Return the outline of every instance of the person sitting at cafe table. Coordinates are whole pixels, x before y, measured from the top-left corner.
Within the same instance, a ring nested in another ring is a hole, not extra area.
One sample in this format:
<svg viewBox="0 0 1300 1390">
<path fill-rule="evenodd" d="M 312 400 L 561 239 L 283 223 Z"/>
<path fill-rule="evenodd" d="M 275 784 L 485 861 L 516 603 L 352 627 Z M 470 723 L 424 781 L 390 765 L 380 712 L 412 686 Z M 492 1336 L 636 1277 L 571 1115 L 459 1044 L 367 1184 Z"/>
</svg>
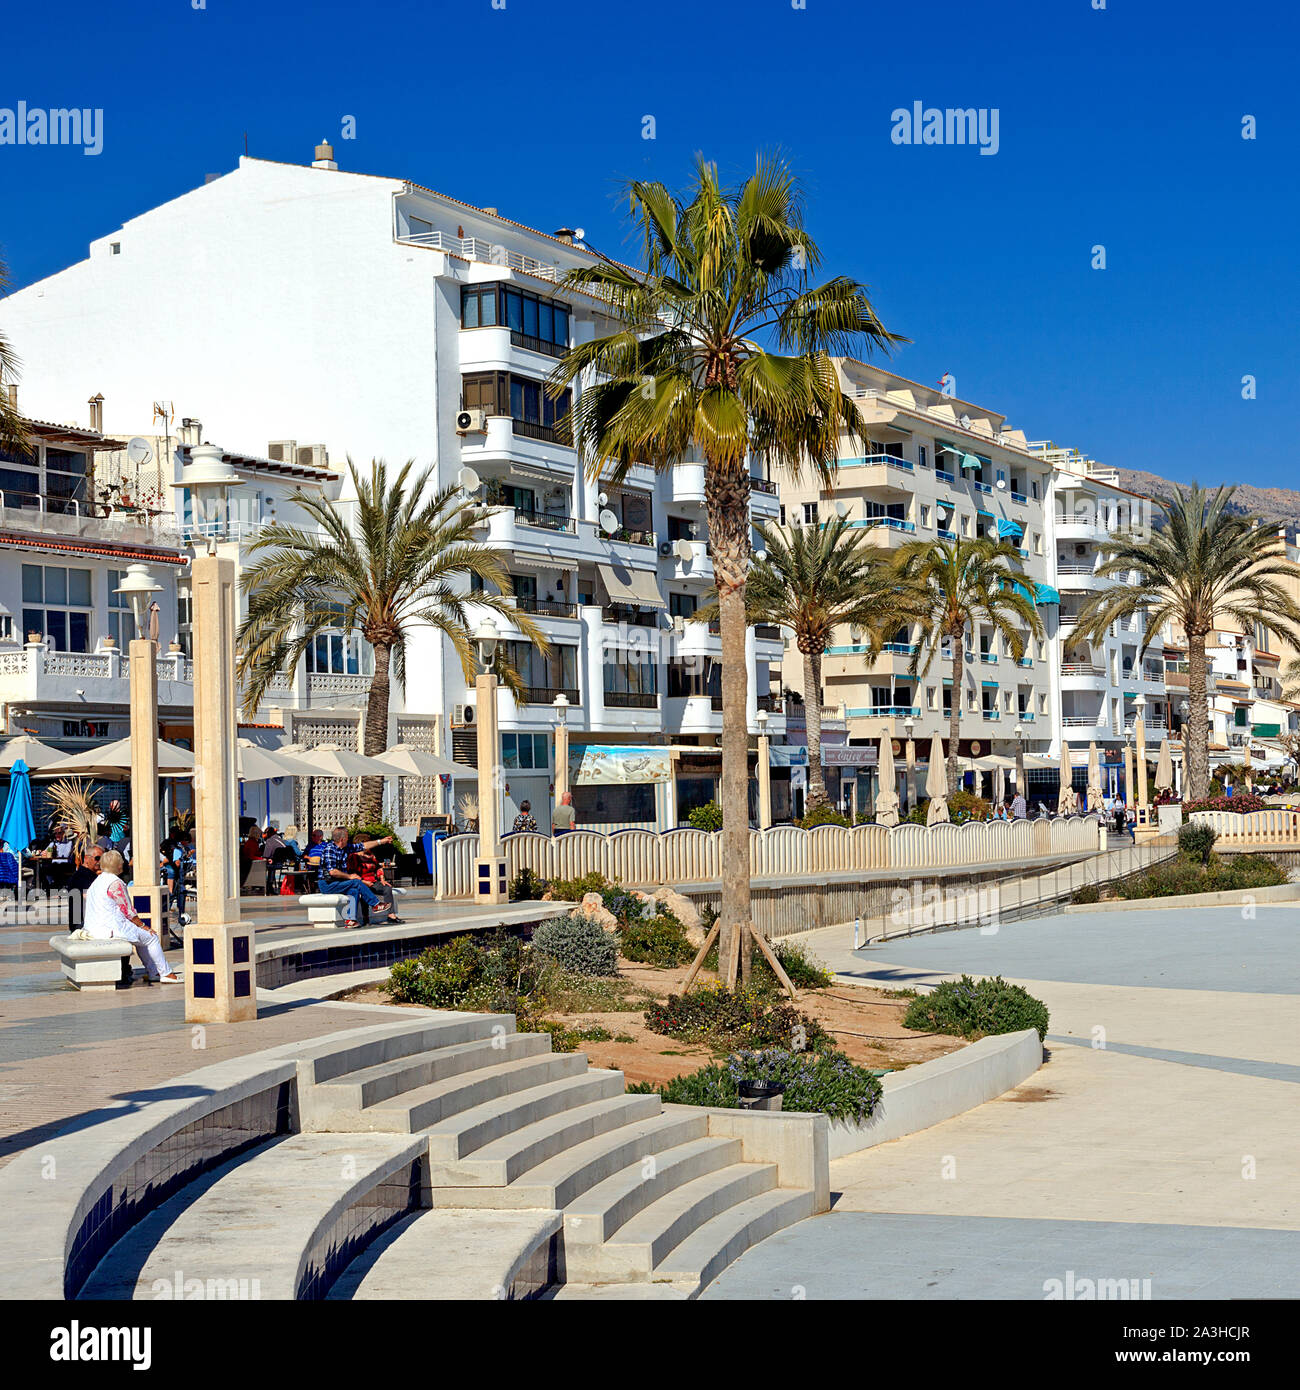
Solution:
<svg viewBox="0 0 1300 1390">
<path fill-rule="evenodd" d="M 391 835 L 367 841 L 350 842 L 347 828 L 339 826 L 334 830 L 331 842 L 320 844 L 315 860 L 318 870 L 318 886 L 321 893 L 342 893 L 350 898 L 350 913 L 344 925 L 349 928 L 356 926 L 360 915 L 360 904 L 365 904 L 368 910 L 380 904 L 380 898 L 363 880 L 359 872 L 349 871 L 347 867 L 349 856 L 392 843 Z M 401 919 L 395 916 L 390 904 L 386 921 L 392 924 L 401 924 Z"/>
</svg>

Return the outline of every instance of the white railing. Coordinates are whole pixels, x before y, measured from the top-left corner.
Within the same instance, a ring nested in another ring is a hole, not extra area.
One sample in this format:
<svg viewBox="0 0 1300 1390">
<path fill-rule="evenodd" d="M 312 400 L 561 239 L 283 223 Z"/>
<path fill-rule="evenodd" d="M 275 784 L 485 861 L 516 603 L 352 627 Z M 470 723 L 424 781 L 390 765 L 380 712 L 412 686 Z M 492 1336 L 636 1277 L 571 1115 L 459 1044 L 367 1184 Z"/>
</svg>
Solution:
<svg viewBox="0 0 1300 1390">
<path fill-rule="evenodd" d="M 562 281 L 567 272 L 564 268 L 479 238 L 449 236 L 438 229 L 427 233 L 406 233 L 398 236 L 398 241 L 451 253 L 472 261 L 496 265 L 515 270 L 555 283 Z M 599 284 L 570 288 L 597 297 L 605 297 L 603 289 Z"/>
<path fill-rule="evenodd" d="M 1215 831 L 1223 845 L 1277 845 L 1288 844 L 1300 847 L 1300 811 L 1273 808 L 1244 814 L 1230 811 L 1198 811 L 1190 813 L 1192 823 L 1207 824 Z"/>
<path fill-rule="evenodd" d="M 309 698 L 343 695 L 367 694 L 374 678 L 370 675 L 352 674 L 333 674 L 324 673 L 308 675 L 308 692 Z"/>
<path fill-rule="evenodd" d="M 1099 840 L 1096 820 L 1085 816 L 1051 820 L 967 823 L 963 825 L 820 826 L 808 831 L 788 825 L 750 833 L 750 874 L 753 879 L 823 879 L 827 874 L 982 866 L 1097 851 Z M 554 838 L 539 834 L 509 835 L 502 841 L 509 879 L 527 868 L 544 879 L 580 877 L 595 871 L 630 887 L 718 882 L 721 875 L 721 833 L 684 828 L 661 833 L 629 829 L 609 834 L 580 830 Z M 478 852 L 477 835 L 458 835 L 439 841 L 435 849 L 435 877 L 440 897 L 465 897 L 471 894 L 473 861 Z"/>
</svg>

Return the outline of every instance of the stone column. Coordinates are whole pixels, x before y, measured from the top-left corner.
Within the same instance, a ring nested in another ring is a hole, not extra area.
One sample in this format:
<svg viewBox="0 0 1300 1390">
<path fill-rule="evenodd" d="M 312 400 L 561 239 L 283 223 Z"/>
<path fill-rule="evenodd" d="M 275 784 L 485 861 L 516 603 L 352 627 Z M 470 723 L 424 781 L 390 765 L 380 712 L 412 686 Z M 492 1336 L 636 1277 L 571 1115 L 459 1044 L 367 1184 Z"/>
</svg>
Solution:
<svg viewBox="0 0 1300 1390">
<path fill-rule="evenodd" d="M 479 821 L 479 852 L 474 864 L 475 901 L 488 906 L 509 901 L 505 857 L 501 854 L 499 786 L 500 776 L 497 701 L 498 679 L 494 674 L 484 673 L 475 678 L 476 705 L 475 709 L 477 737 Z"/>
<path fill-rule="evenodd" d="M 907 803 L 904 809 L 904 816 L 915 808 L 919 801 L 916 777 L 916 749 L 914 737 L 908 736 L 906 743 L 905 757 L 906 761 L 906 785 Z"/>
<path fill-rule="evenodd" d="M 240 918 L 236 747 L 237 717 L 234 676 L 236 612 L 235 565 L 229 558 L 200 554 L 192 563 L 194 644 L 195 776 L 197 895 L 195 917 L 186 930 L 186 1020 L 194 1023 L 251 1021 L 257 1017 L 254 930 Z"/>
<path fill-rule="evenodd" d="M 129 644 L 131 775 L 130 799 L 131 803 L 132 886 L 133 906 L 144 922 L 158 932 L 161 943 L 167 941 L 162 926 L 161 895 L 159 879 L 158 788 L 158 713 L 156 659 L 156 643 L 147 639 L 134 639 Z"/>
<path fill-rule="evenodd" d="M 1132 745 L 1126 741 L 1124 749 L 1124 767 L 1125 787 L 1124 800 L 1131 811 L 1135 803 L 1134 763 Z"/>
<path fill-rule="evenodd" d="M 554 799 L 557 806 L 569 789 L 569 731 L 566 723 L 557 722 L 554 732 L 554 754 L 555 758 Z"/>
<path fill-rule="evenodd" d="M 759 828 L 764 830 L 772 826 L 770 735 L 763 733 L 758 736 L 757 745 L 758 806 L 759 814 Z"/>
</svg>

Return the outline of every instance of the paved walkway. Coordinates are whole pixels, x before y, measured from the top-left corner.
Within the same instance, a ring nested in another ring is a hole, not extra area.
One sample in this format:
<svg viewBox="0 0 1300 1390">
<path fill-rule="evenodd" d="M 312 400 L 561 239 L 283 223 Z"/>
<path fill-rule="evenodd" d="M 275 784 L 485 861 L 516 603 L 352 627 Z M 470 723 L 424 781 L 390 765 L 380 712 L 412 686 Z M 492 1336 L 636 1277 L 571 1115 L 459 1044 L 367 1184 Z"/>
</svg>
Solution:
<svg viewBox="0 0 1300 1390">
<path fill-rule="evenodd" d="M 1047 1064 L 1017 1091 L 915 1136 L 832 1162 L 833 1211 L 760 1244 L 721 1276 L 705 1297 L 1044 1297 L 1050 1279 L 1150 1279 L 1154 1298 L 1300 1296 L 1300 940 L 1300 914 L 1289 905 L 1257 909 L 1253 919 L 1232 908 L 1059 915 L 981 933 L 977 928 L 852 950 L 851 927 L 810 932 L 802 941 L 842 976 L 902 988 L 960 974 L 1003 974 L 1045 1000 L 1051 1011 Z"/>
</svg>

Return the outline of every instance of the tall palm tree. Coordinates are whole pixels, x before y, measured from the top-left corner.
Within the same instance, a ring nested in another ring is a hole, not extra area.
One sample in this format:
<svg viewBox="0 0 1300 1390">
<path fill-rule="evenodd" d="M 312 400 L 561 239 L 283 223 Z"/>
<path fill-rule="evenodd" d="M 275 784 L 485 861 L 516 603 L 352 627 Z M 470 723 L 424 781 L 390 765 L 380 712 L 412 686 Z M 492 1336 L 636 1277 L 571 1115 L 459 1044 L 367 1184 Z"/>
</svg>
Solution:
<svg viewBox="0 0 1300 1390">
<path fill-rule="evenodd" d="M 10 406 L 7 390 L 0 389 L 0 447 L 9 450 L 23 450 L 27 444 L 27 435 L 18 412 Z M 0 388 L 17 380 L 19 372 L 19 358 L 5 336 L 0 332 Z M 7 266 L 0 259 L 0 297 L 7 289 L 9 284 Z"/>
<path fill-rule="evenodd" d="M 1247 634 L 1262 622 L 1295 646 L 1300 644 L 1300 610 L 1283 585 L 1294 572 L 1274 524 L 1228 510 L 1235 488 L 1221 486 L 1212 493 L 1194 483 L 1159 503 L 1163 515 L 1149 533 L 1111 538 L 1098 574 L 1118 581 L 1112 588 L 1092 593 L 1080 609 L 1076 630 L 1089 641 L 1100 641 L 1112 623 L 1138 613 L 1145 618 L 1139 658 L 1168 621 L 1184 630 L 1188 644 L 1188 699 L 1187 798 L 1205 798 L 1209 785 L 1206 637 L 1215 629 L 1216 615 L 1228 616 Z"/>
<path fill-rule="evenodd" d="M 555 396 L 579 379 L 586 385 L 572 409 L 572 435 L 591 472 L 618 481 L 634 461 L 664 470 L 692 455 L 704 459 L 706 511 L 719 601 L 723 675 L 721 960 L 725 980 L 734 980 L 734 958 L 749 972 L 751 922 L 747 815 L 746 586 L 750 558 L 749 461 L 756 456 L 796 474 L 808 464 L 825 480 L 835 470 L 842 436 L 866 437 L 858 407 L 841 391 L 832 358 L 903 341 L 884 330 L 864 286 L 844 276 L 813 284 L 821 253 L 804 228 L 801 191 L 786 164 L 760 156 L 753 174 L 737 186 L 723 186 L 713 165 L 700 158 L 686 194 L 677 197 L 661 183 L 636 181 L 628 186 L 628 204 L 646 264 L 636 271 L 609 261 L 569 273 L 566 282 L 604 296 L 623 325 L 618 331 L 575 347 L 553 372 L 549 388 Z"/>
<path fill-rule="evenodd" d="M 809 764 L 807 805 L 810 810 L 828 801 L 820 755 L 822 662 L 836 627 L 862 628 L 870 655 L 875 656 L 888 639 L 913 616 L 904 601 L 888 550 L 870 543 L 871 526 L 854 525 L 845 517 L 838 516 L 821 526 L 800 526 L 783 530 L 766 523 L 756 527 L 766 553 L 754 561 L 747 582 L 746 605 L 749 622 L 786 626 L 793 631 L 796 645 L 803 658 L 803 687 Z M 716 600 L 702 607 L 697 617 L 710 622 L 718 616 Z"/>
<path fill-rule="evenodd" d="M 480 509 L 451 488 L 431 492 L 432 468 L 412 476 L 410 460 L 391 479 L 384 461 L 374 461 L 366 477 L 349 458 L 348 466 L 357 500 L 355 527 L 334 503 L 318 495 L 297 491 L 289 499 L 316 529 L 274 523 L 257 534 L 249 548 L 257 557 L 240 580 L 247 599 L 247 614 L 238 631 L 238 672 L 243 684 L 245 713 L 255 712 L 277 671 L 292 669 L 324 629 L 358 630 L 374 651 L 374 673 L 367 695 L 362 752 L 377 755 L 387 746 L 391 672 L 405 684 L 407 643 L 416 624 L 440 632 L 450 640 L 468 680 L 473 676 L 474 660 L 467 607 L 475 604 L 507 617 L 526 637 L 544 648 L 550 644 L 532 620 L 509 603 L 510 579 L 499 553 L 475 541 L 473 534 Z M 381 815 L 383 778 L 362 778 L 359 815 L 370 820 Z M 473 575 L 498 587 L 502 593 L 467 592 L 465 583 Z"/>
<path fill-rule="evenodd" d="M 958 790 L 958 748 L 966 634 L 980 621 L 1001 633 L 1016 662 L 1025 656 L 1025 629 L 1037 637 L 1044 630 L 1033 600 L 1028 595 L 1018 548 L 1007 539 L 959 538 L 952 540 L 918 541 L 905 544 L 895 552 L 896 575 L 902 592 L 900 596 L 920 625 L 920 640 L 909 664 L 910 675 L 927 674 L 945 639 L 951 644 L 952 676 L 947 764 L 948 794 Z"/>
</svg>

